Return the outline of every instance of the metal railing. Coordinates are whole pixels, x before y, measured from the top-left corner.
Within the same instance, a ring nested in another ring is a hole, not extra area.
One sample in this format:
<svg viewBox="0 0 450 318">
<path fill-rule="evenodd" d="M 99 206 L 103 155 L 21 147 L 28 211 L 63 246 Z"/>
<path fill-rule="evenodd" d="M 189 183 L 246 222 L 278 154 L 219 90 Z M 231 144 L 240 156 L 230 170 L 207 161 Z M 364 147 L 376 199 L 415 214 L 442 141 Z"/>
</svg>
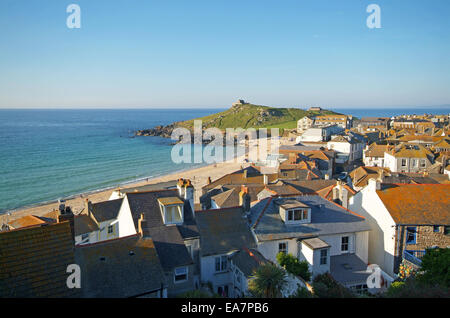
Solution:
<svg viewBox="0 0 450 318">
<path fill-rule="evenodd" d="M 422 262 L 422 258 L 425 254 L 426 251 L 424 250 L 404 250 L 403 257 L 403 258 L 412 263 L 416 265 L 421 266 Z"/>
</svg>

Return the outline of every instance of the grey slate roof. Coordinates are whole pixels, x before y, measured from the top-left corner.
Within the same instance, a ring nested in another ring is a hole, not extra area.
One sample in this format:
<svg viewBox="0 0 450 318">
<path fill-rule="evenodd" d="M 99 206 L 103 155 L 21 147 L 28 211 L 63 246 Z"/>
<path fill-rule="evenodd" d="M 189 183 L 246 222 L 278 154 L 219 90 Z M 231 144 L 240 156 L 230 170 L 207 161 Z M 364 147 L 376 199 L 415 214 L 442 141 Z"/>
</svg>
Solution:
<svg viewBox="0 0 450 318">
<path fill-rule="evenodd" d="M 325 235 L 363 231 L 369 231 L 370 227 L 365 219 L 344 209 L 344 208 L 317 195 L 307 195 L 301 196 L 291 197 L 311 207 L 311 223 L 298 225 L 286 225 L 282 220 L 279 214 L 279 209 L 273 200 L 284 200 L 288 198 L 278 199 L 268 198 L 260 201 L 251 208 L 250 219 L 255 234 L 259 241 L 275 240 L 293 238 L 310 238 Z"/>
<path fill-rule="evenodd" d="M 163 182 L 136 187 L 125 188 L 121 189 L 120 190 L 121 193 L 127 193 L 138 192 L 151 191 L 165 189 L 171 189 L 176 188 L 178 180 L 170 180 L 172 181 Z"/>
<path fill-rule="evenodd" d="M 314 180 L 302 181 L 297 180 L 287 181 L 282 181 L 286 184 L 288 184 L 294 187 L 298 190 L 304 193 L 313 193 L 316 191 L 321 190 L 337 183 L 337 181 L 333 179 L 326 180 L 322 179 L 318 179 Z"/>
<path fill-rule="evenodd" d="M 34 298 L 79 297 L 78 289 L 68 289 L 66 283 L 68 275 L 66 271 L 68 265 L 75 263 L 74 252 L 74 244 L 69 222 L 63 222 L 9 231 L 0 232 L 0 298 L 17 297 Z"/>
<path fill-rule="evenodd" d="M 252 276 L 255 269 L 264 264 L 270 263 L 262 254 L 255 249 L 240 249 L 242 250 L 235 252 L 231 258 L 232 262 L 239 268 L 246 277 Z"/>
<path fill-rule="evenodd" d="M 342 255 L 330 256 L 330 272 L 335 280 L 344 285 L 362 284 L 366 284 L 367 278 L 372 273 L 365 271 L 367 270 L 367 266 L 359 257 L 354 254 L 340 254 Z"/>
<path fill-rule="evenodd" d="M 162 266 L 165 271 L 171 271 L 177 267 L 185 266 L 193 264 L 193 261 L 185 245 L 180 233 L 175 225 L 171 225 L 169 226 L 153 227 L 148 229 L 150 235 L 154 242 Z"/>
<path fill-rule="evenodd" d="M 74 226 L 75 236 L 77 236 L 95 231 L 99 229 L 97 225 L 88 215 L 83 214 L 74 217 Z"/>
<path fill-rule="evenodd" d="M 131 212 L 135 224 L 136 230 L 138 227 L 138 220 L 141 214 L 144 214 L 145 221 L 143 225 L 144 235 L 150 235 L 154 241 L 157 252 L 162 265 L 165 271 L 171 271 L 176 267 L 189 265 L 194 263 L 184 243 L 185 239 L 199 238 L 199 234 L 196 222 L 193 216 L 192 210 L 189 201 L 184 201 L 184 223 L 181 225 L 164 225 L 158 200 L 158 198 L 179 197 L 177 188 L 173 190 L 164 190 L 136 193 L 128 193 L 126 196 L 129 203 Z"/>
<path fill-rule="evenodd" d="M 92 213 L 97 221 L 100 223 L 105 221 L 110 220 L 117 218 L 123 200 L 121 197 L 120 199 L 105 201 L 92 204 Z"/>
<path fill-rule="evenodd" d="M 248 226 L 247 219 L 243 217 L 242 207 L 229 208 L 208 210 L 196 212 L 196 218 L 200 234 L 201 252 L 202 256 L 223 254 L 244 248 L 252 248 L 256 247 L 256 243 Z"/>
<path fill-rule="evenodd" d="M 135 193 L 129 193 L 126 195 L 130 206 L 131 213 L 137 230 L 139 216 L 143 213 L 146 221 L 146 227 L 148 228 L 164 226 L 163 220 L 161 215 L 158 198 L 171 197 L 178 196 L 178 192 L 175 188 L 174 190 L 165 190 Z M 184 225 L 176 225 L 183 239 L 195 238 L 199 236 L 197 226 L 192 211 L 191 207 L 188 201 L 185 201 L 184 206 Z"/>
<path fill-rule="evenodd" d="M 81 267 L 81 292 L 83 297 L 113 297 L 111 298 L 133 297 L 156 291 L 166 284 L 165 277 L 152 240 L 148 238 L 141 239 L 138 235 L 134 236 L 77 247 L 75 253 L 76 263 Z"/>
</svg>

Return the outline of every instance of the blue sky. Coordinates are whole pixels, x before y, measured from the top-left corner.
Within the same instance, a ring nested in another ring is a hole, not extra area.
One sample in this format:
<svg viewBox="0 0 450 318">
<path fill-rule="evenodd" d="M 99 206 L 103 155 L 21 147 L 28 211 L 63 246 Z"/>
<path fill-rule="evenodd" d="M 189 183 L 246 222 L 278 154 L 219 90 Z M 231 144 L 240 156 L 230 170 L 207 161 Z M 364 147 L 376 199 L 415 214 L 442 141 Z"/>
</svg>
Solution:
<svg viewBox="0 0 450 318">
<path fill-rule="evenodd" d="M 258 104 L 280 106 L 364 107 L 421 106 L 450 104 L 450 0 L 415 1 L 409 0 L 314 0 L 303 1 L 227 0 L 152 1 L 50 0 L 1 0 L 0 8 L 0 108 L 38 107 L 227 107 L 239 97 Z M 67 29 L 66 24 L 66 7 L 73 2 L 81 7 L 81 29 Z M 376 2 L 381 8 L 381 29 L 368 29 L 366 6 Z"/>
</svg>

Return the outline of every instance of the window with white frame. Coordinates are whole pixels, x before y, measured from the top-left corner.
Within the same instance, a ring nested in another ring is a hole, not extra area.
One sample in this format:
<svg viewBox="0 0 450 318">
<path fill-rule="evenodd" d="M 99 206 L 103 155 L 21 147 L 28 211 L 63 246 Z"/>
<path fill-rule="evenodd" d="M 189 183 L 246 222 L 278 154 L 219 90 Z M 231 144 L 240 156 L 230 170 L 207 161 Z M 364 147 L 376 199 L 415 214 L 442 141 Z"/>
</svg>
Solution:
<svg viewBox="0 0 450 318">
<path fill-rule="evenodd" d="M 407 163 L 407 160 L 405 159 L 401 159 L 401 165 L 402 167 L 406 167 Z"/>
<path fill-rule="evenodd" d="M 344 252 L 348 252 L 349 250 L 349 237 L 347 236 L 345 236 L 341 238 L 341 251 Z"/>
<path fill-rule="evenodd" d="M 186 281 L 188 278 L 188 268 L 186 267 L 179 267 L 181 268 L 176 268 L 174 272 L 174 280 L 176 283 Z"/>
<path fill-rule="evenodd" d="M 308 219 L 308 210 L 306 209 L 296 209 L 294 210 L 288 210 L 287 213 L 288 214 L 287 217 L 288 221 L 299 221 L 303 220 Z"/>
<path fill-rule="evenodd" d="M 328 251 L 327 249 L 324 249 L 320 250 L 320 265 L 326 265 L 327 263 L 328 255 Z"/>
<path fill-rule="evenodd" d="M 286 242 L 280 242 L 279 245 L 279 254 L 280 252 L 285 253 L 287 254 L 288 252 L 288 243 Z"/>
<path fill-rule="evenodd" d="M 81 236 L 81 240 L 85 242 L 89 242 L 89 233 L 85 233 L 87 234 L 82 234 Z"/>
<path fill-rule="evenodd" d="M 164 220 L 165 224 L 178 224 L 183 222 L 182 213 L 183 215 L 182 206 L 180 205 L 174 205 L 170 206 L 161 206 L 162 211 L 164 211 Z"/>
<path fill-rule="evenodd" d="M 227 256 L 218 256 L 220 257 L 215 257 L 215 272 L 223 272 L 227 270 Z"/>
</svg>

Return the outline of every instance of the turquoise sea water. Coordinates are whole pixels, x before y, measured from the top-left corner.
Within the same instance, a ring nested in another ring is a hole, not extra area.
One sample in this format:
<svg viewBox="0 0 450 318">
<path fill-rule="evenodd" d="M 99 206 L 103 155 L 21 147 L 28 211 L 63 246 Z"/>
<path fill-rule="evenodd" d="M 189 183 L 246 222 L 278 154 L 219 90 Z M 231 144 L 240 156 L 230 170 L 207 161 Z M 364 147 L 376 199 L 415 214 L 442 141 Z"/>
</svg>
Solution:
<svg viewBox="0 0 450 318">
<path fill-rule="evenodd" d="M 116 186 L 122 183 L 148 177 L 163 175 L 174 171 L 187 169 L 200 164 L 174 164 L 171 160 L 171 140 L 158 137 L 130 137 L 135 130 L 168 124 L 172 122 L 204 116 L 219 111 L 204 109 L 153 109 L 149 110 L 0 110 L 0 213 L 23 206 L 56 199 L 93 190 Z"/>
<path fill-rule="evenodd" d="M 133 131 L 171 123 L 175 121 L 190 119 L 218 112 L 221 109 L 187 109 L 103 110 L 0 110 L 0 213 L 20 207 L 56 199 L 94 190 L 107 188 L 142 178 L 162 175 L 175 171 L 184 170 L 201 164 L 176 164 L 172 162 L 170 155 L 172 147 L 171 140 L 158 137 L 142 137 L 130 138 Z M 449 113 L 449 108 L 393 109 L 341 109 L 335 111 L 360 117 L 367 116 L 391 116 L 396 114 Z"/>
</svg>

